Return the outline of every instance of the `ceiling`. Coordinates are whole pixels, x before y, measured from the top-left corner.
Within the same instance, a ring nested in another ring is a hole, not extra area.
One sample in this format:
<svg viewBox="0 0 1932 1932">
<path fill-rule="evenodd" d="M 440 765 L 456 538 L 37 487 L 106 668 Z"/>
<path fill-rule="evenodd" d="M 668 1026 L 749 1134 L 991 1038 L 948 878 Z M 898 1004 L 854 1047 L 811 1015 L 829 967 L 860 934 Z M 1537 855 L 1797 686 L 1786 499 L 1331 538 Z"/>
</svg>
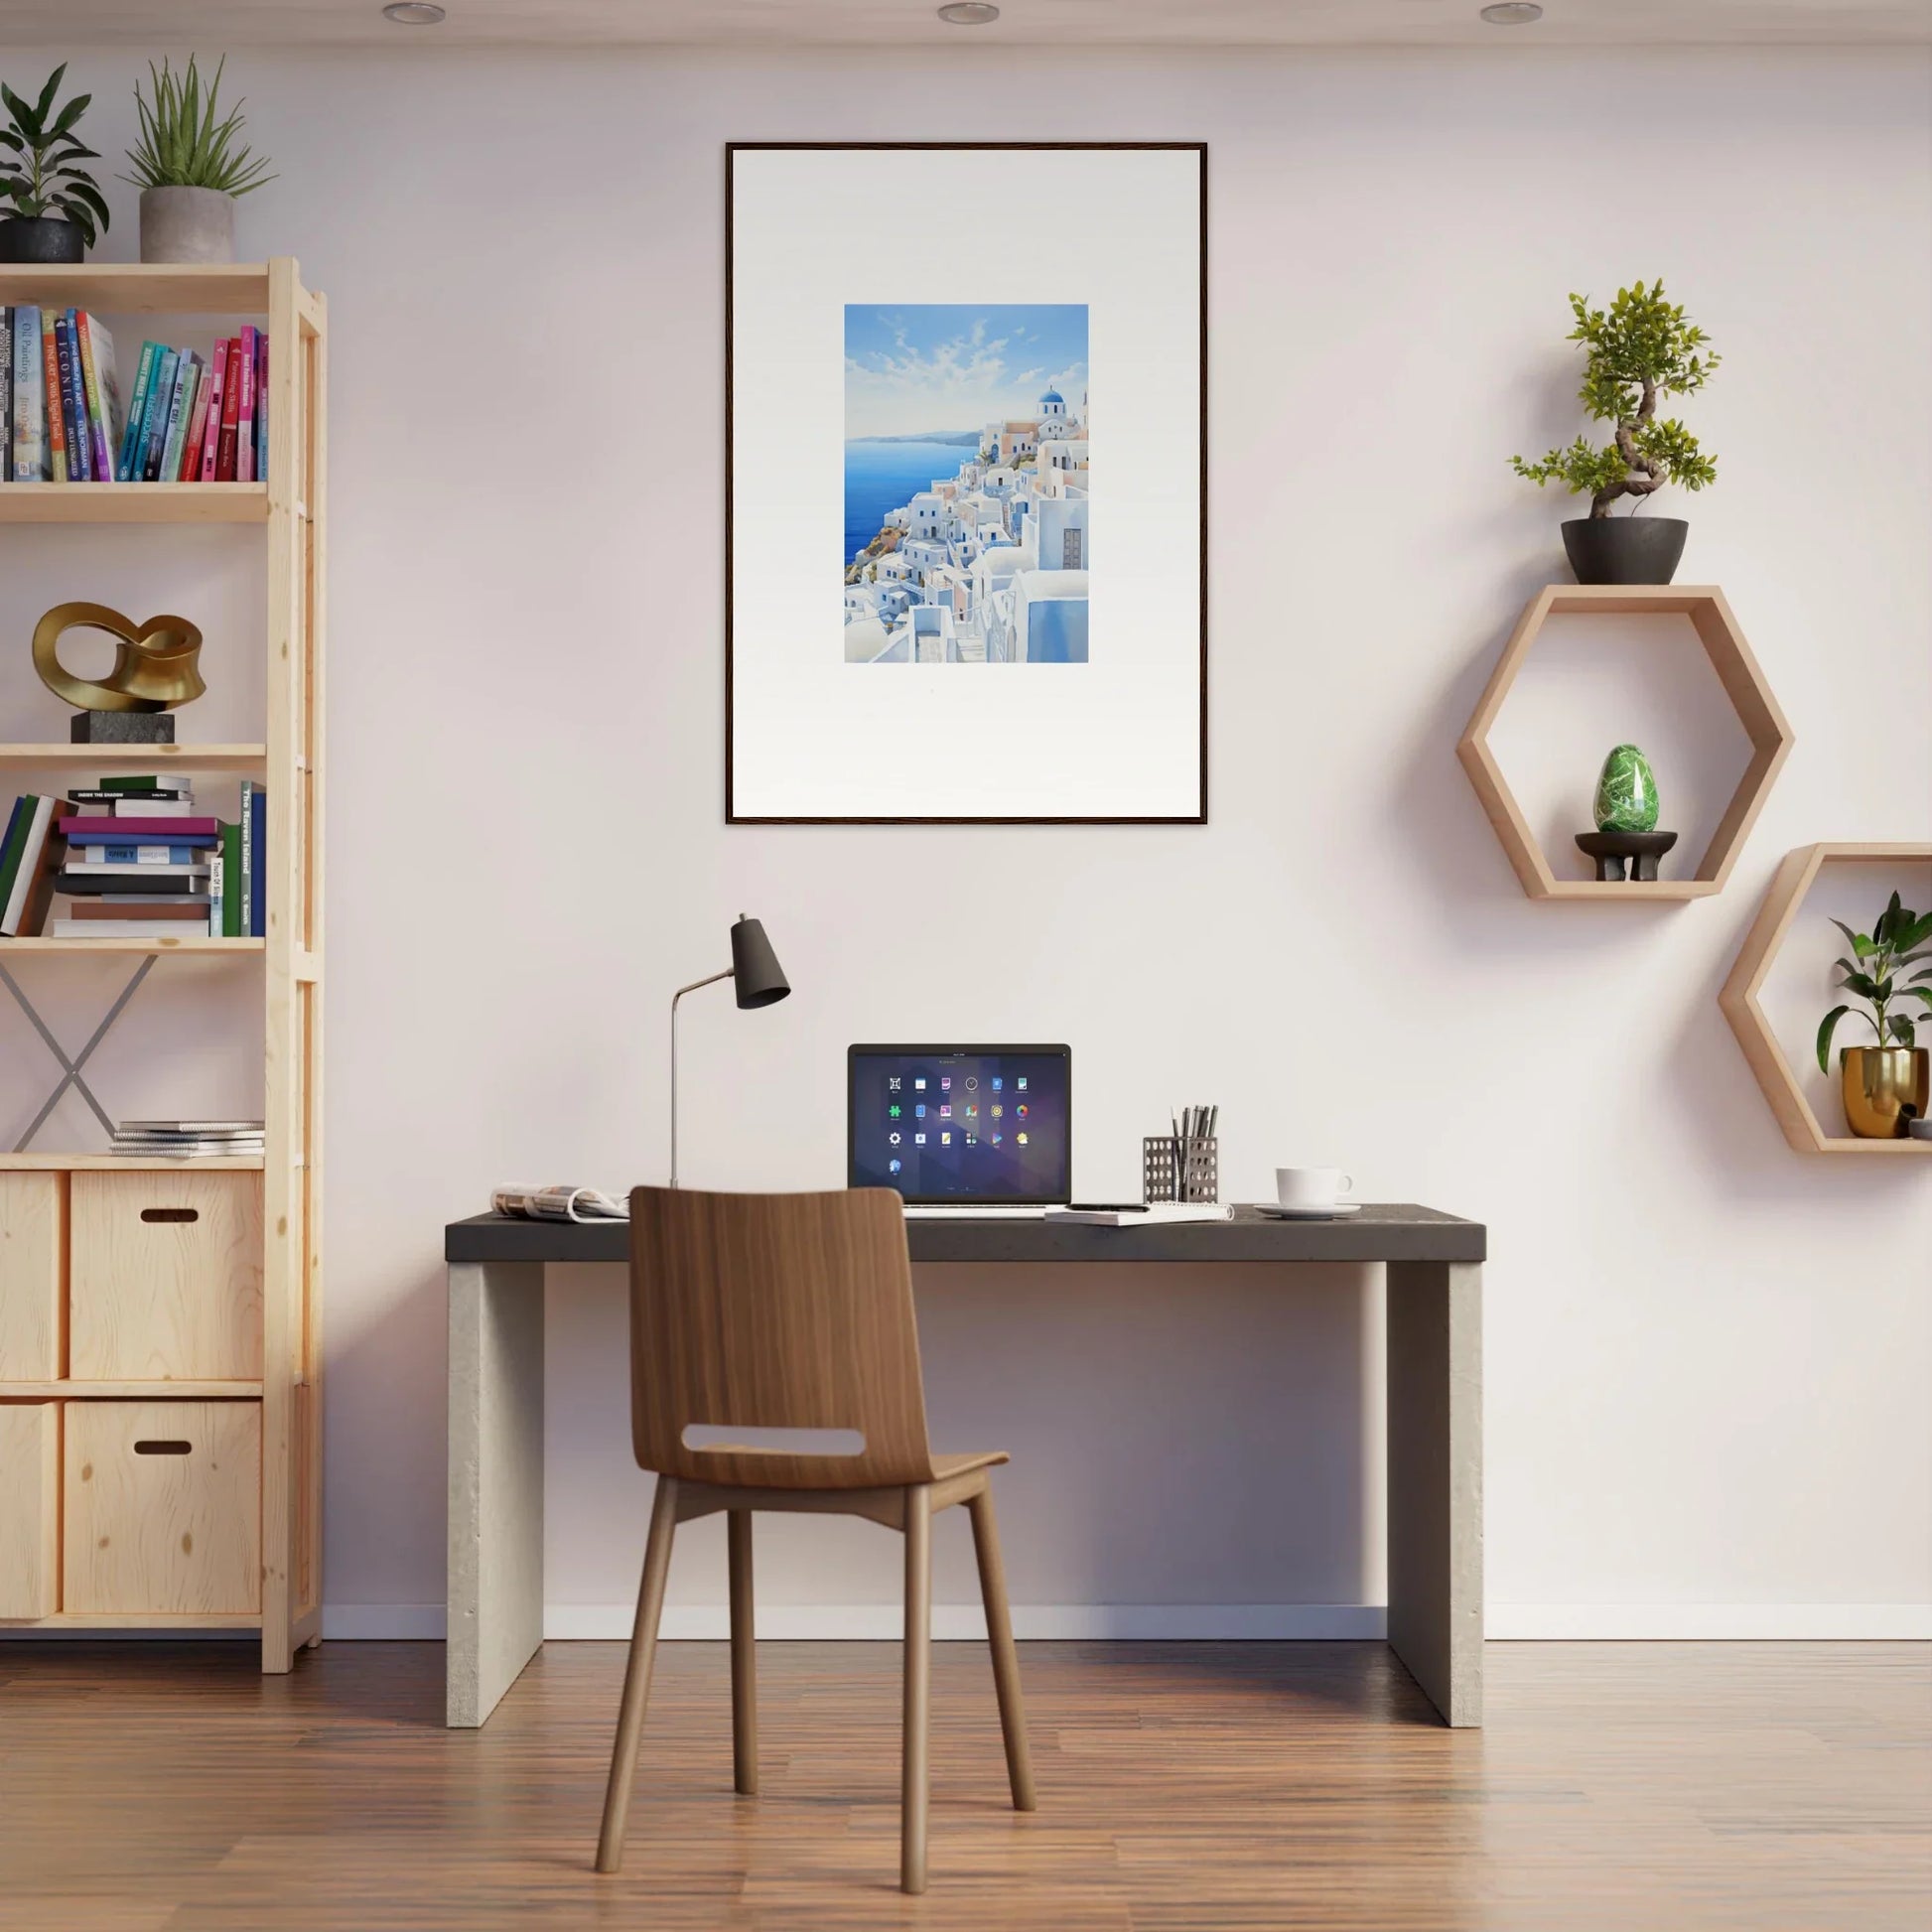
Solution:
<svg viewBox="0 0 1932 1932">
<path fill-rule="evenodd" d="M 934 0 L 446 0 L 450 18 L 437 28 L 400 28 L 381 18 L 378 0 L 5 0 L 0 7 L 0 41 L 11 46 L 347 46 L 818 44 L 994 48 L 1004 45 L 1390 45 L 1514 47 L 1770 44 L 1932 44 L 1932 0 L 1546 0 L 1546 18 L 1530 27 L 1494 28 L 1476 18 L 1480 0 L 1003 0 L 1004 16 L 991 27 L 959 30 L 935 19 Z"/>
</svg>

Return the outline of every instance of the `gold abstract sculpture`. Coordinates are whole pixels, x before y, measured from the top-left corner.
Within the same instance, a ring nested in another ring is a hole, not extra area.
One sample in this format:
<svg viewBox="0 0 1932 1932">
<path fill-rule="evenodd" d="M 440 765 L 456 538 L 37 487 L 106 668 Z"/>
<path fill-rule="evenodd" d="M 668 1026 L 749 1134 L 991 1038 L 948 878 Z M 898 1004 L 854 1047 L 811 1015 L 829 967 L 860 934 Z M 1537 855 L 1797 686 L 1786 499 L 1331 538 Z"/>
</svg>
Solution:
<svg viewBox="0 0 1932 1932">
<path fill-rule="evenodd" d="M 203 636 L 199 628 L 177 616 L 157 616 L 140 624 L 110 608 L 86 602 L 71 602 L 51 609 L 36 625 L 32 647 L 34 665 L 43 682 L 62 700 L 84 711 L 153 713 L 173 709 L 204 694 L 206 687 L 197 667 Z M 98 682 L 79 679 L 61 666 L 57 649 L 62 635 L 71 628 L 97 628 L 115 638 L 116 658 L 108 677 Z"/>
</svg>

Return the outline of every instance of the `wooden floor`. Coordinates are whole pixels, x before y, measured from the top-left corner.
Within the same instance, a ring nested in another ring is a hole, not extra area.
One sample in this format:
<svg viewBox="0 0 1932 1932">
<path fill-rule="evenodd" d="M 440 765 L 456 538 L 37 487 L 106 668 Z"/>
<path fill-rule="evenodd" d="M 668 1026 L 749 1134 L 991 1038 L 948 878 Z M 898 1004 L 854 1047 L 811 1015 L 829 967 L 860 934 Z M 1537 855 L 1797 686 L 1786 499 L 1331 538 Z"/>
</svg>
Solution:
<svg viewBox="0 0 1932 1932">
<path fill-rule="evenodd" d="M 902 1898 L 897 1879 L 897 1650 L 886 1645 L 771 1644 L 760 1652 L 763 1795 L 733 1797 L 726 1650 L 681 1642 L 661 1649 L 623 1874 L 599 1880 L 590 1869 L 623 1654 L 616 1644 L 554 1644 L 531 1666 L 483 1731 L 444 1730 L 440 1645 L 335 1644 L 304 1657 L 292 1678 L 260 1679 L 250 1649 L 210 1644 L 0 1643 L 0 1927 L 23 1932 L 497 1927 L 862 1928 L 1273 1928 L 1668 1932 L 1704 1927 L 1924 1932 L 1932 1920 L 1932 1647 L 1898 1645 L 1491 1645 L 1487 1729 L 1447 1731 L 1385 1650 L 1375 1645 L 1022 1645 L 1041 1809 L 1028 1818 L 1009 1811 L 987 1657 L 981 1645 L 935 1646 L 932 1891 Z"/>
</svg>

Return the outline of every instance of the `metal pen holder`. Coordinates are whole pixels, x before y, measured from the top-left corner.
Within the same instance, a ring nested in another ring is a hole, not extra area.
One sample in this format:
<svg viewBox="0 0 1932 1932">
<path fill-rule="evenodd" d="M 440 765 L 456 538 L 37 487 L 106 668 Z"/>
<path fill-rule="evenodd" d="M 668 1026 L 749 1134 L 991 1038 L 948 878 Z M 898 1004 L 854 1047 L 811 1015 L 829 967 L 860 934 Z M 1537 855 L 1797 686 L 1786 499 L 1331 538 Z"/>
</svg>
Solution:
<svg viewBox="0 0 1932 1932">
<path fill-rule="evenodd" d="M 1215 1138 L 1156 1136 L 1143 1139 L 1143 1199 L 1145 1204 L 1170 1203 L 1214 1203 L 1218 1201 L 1218 1142 Z"/>
</svg>

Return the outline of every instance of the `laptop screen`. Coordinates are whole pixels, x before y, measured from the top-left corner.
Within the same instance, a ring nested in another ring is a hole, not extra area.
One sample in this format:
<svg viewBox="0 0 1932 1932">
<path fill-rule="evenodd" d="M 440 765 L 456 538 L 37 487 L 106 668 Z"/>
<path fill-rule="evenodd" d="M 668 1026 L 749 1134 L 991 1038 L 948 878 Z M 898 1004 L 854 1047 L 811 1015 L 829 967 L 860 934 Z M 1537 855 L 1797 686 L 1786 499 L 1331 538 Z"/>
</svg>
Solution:
<svg viewBox="0 0 1932 1932">
<path fill-rule="evenodd" d="M 1070 1049 L 1066 1046 L 912 1046 L 853 1045 L 849 1050 L 848 1184 L 897 1188 L 909 1203 L 1060 1204 L 1070 1198 Z"/>
</svg>

